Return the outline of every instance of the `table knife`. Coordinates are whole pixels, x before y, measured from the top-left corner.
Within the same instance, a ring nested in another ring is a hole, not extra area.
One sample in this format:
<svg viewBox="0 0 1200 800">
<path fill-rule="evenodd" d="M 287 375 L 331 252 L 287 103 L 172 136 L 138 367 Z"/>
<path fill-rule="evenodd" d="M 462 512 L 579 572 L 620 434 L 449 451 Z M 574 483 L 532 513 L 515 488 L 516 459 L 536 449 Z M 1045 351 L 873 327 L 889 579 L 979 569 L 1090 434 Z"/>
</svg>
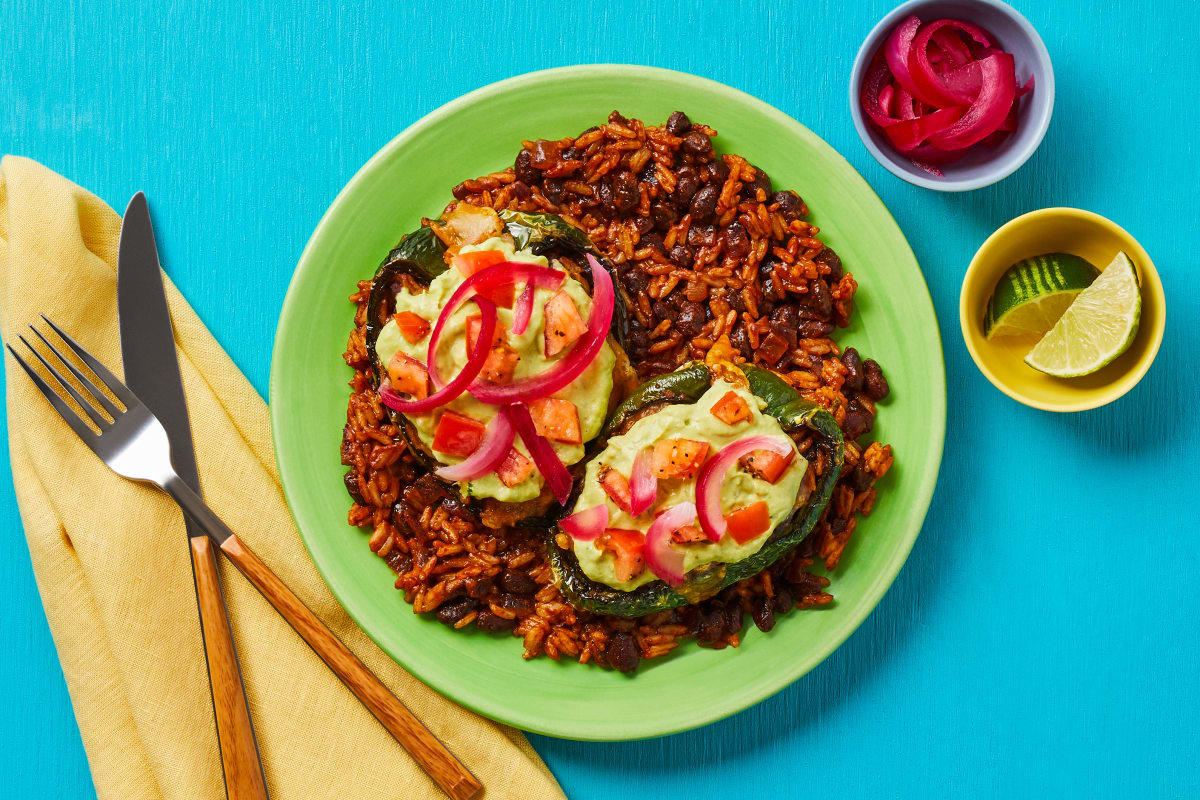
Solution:
<svg viewBox="0 0 1200 800">
<path fill-rule="evenodd" d="M 127 206 L 120 234 L 117 275 L 119 327 L 125 382 L 166 428 L 176 472 L 193 491 L 201 493 L 184 390 L 178 365 L 173 328 L 166 301 L 156 244 L 145 194 L 137 192 Z M 184 527 L 188 539 L 226 792 L 229 800 L 266 800 L 268 795 L 237 656 L 223 598 L 213 542 L 186 514 Z"/>
</svg>

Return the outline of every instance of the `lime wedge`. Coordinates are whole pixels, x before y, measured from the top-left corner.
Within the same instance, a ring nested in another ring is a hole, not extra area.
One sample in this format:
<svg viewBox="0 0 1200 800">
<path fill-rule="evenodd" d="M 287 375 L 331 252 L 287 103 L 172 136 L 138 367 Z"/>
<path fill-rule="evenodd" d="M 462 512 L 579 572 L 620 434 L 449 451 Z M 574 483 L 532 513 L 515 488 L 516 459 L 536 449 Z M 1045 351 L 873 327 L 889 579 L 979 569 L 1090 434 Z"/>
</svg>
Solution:
<svg viewBox="0 0 1200 800">
<path fill-rule="evenodd" d="M 1120 252 L 1090 286 L 1082 291 L 1060 319 L 1024 359 L 1028 365 L 1042 372 L 1059 377 L 1072 377 L 1090 374 L 1104 367 L 1128 349 L 1138 330 L 1141 306 L 1138 278 L 1133 265 L 1125 253 Z"/>
<path fill-rule="evenodd" d="M 985 337 L 990 340 L 999 336 L 1024 336 L 1044 334 L 1051 329 L 1083 289 L 1087 288 L 1099 275 L 1099 271 L 1085 259 L 1066 253 L 1050 253 L 1018 261 L 1003 274 L 988 304 L 984 324 Z"/>
</svg>

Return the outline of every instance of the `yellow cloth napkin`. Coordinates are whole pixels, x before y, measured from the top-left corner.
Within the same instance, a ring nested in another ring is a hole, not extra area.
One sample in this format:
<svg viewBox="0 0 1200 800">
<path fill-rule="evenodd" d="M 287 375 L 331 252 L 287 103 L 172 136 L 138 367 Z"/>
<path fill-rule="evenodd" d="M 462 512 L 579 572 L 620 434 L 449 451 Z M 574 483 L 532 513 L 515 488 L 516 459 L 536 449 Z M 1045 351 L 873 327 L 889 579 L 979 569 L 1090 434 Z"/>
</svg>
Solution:
<svg viewBox="0 0 1200 800">
<path fill-rule="evenodd" d="M 11 358 L 5 355 L 9 437 L 14 482 L 36 577 L 100 798 L 217 798 L 225 796 L 181 512 L 163 493 L 116 477 L 74 436 Z M 555 779 L 519 732 L 483 719 L 441 697 L 399 668 L 356 627 L 324 585 L 301 543 L 280 489 L 265 404 L 170 282 L 167 289 L 204 491 L 209 504 L 482 781 L 488 798 L 562 798 Z M 421 770 L 245 579 L 220 558 L 227 602 L 269 789 L 276 800 L 442 797 Z M 115 269 L 120 219 L 103 201 L 33 161 L 6 156 L 0 166 L 0 289 L 3 299 L 3 339 L 11 343 L 39 313 L 47 314 L 120 375 Z"/>
</svg>

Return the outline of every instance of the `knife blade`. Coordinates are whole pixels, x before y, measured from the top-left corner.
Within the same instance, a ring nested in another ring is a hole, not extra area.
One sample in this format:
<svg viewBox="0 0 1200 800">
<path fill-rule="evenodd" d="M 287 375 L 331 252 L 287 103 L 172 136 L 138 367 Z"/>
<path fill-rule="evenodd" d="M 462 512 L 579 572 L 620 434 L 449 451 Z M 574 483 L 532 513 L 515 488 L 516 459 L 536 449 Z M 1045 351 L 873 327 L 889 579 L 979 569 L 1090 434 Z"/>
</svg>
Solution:
<svg viewBox="0 0 1200 800">
<path fill-rule="evenodd" d="M 118 321 L 125 382 L 161 422 L 168 435 L 173 466 L 180 477 L 197 495 L 201 492 L 184 389 L 176 353 L 173 325 L 167 304 L 156 243 L 145 194 L 139 192 L 130 200 L 123 219 L 118 249 L 117 288 Z M 192 566 L 226 794 L 230 800 L 268 800 L 265 780 L 219 578 L 215 550 L 202 529 L 186 514 L 184 520 Z"/>
<path fill-rule="evenodd" d="M 130 201 L 123 219 L 119 243 L 117 276 L 120 343 L 126 383 L 162 423 L 167 431 L 174 467 L 182 479 L 197 493 L 201 492 L 191 433 L 190 422 L 177 359 L 172 325 L 161 277 L 161 268 L 145 194 L 139 191 Z M 189 538 L 200 533 L 190 519 L 184 519 Z"/>
</svg>

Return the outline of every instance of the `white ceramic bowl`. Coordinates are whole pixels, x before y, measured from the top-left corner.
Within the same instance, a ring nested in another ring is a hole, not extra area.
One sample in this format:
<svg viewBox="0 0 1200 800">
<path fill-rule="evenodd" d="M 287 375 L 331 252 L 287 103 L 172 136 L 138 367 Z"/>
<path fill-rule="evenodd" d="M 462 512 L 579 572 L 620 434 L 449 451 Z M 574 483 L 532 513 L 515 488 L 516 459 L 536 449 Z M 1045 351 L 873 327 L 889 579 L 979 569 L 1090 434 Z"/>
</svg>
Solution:
<svg viewBox="0 0 1200 800">
<path fill-rule="evenodd" d="M 1050 57 L 1038 33 L 1019 12 L 999 0 L 910 0 L 886 15 L 869 34 L 857 54 L 851 75 L 849 92 L 851 113 L 858 134 L 871 155 L 893 174 L 915 185 L 941 191 L 967 191 L 996 183 L 1016 171 L 1035 151 L 1048 129 L 1054 104 L 1055 83 Z M 913 13 L 924 22 L 945 18 L 956 18 L 978 25 L 993 35 L 999 47 L 1014 56 L 1018 80 L 1023 83 L 1032 74 L 1035 79 L 1034 90 L 1020 100 L 1017 130 L 996 147 L 977 146 L 962 160 L 941 167 L 945 177 L 939 178 L 918 167 L 894 149 L 883 135 L 872 126 L 861 109 L 859 98 L 861 84 L 873 57 L 897 25 Z"/>
</svg>

